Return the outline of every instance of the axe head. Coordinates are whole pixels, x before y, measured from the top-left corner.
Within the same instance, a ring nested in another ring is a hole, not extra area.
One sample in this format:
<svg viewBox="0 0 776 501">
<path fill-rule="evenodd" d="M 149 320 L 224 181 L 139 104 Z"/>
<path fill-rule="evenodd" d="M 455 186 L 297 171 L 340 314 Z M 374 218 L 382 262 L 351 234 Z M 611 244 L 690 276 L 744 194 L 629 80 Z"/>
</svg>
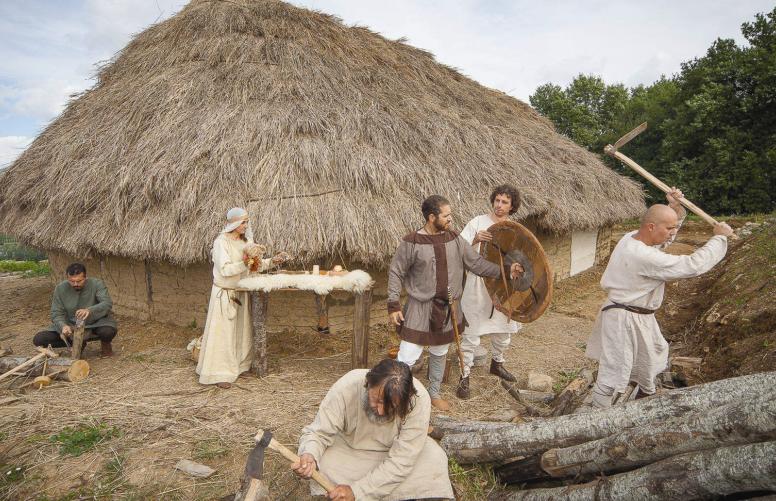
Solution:
<svg viewBox="0 0 776 501">
<path fill-rule="evenodd" d="M 264 452 L 273 437 L 271 432 L 267 431 L 264 431 L 260 439 L 257 440 L 255 446 L 249 454 L 245 469 L 245 476 L 248 478 L 261 479 L 263 474 L 263 470 Z"/>
</svg>

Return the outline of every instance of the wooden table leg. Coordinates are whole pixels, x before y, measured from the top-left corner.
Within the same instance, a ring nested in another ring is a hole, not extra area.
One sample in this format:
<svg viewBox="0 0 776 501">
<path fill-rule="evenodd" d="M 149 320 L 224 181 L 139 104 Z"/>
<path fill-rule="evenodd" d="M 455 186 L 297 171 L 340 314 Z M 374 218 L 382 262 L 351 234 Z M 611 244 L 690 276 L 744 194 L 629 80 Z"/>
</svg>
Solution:
<svg viewBox="0 0 776 501">
<path fill-rule="evenodd" d="M 368 352 L 369 324 L 372 290 L 368 289 L 360 294 L 355 294 L 354 317 L 352 346 L 351 361 L 351 369 L 368 367 Z"/>
<path fill-rule="evenodd" d="M 315 294 L 315 298 L 318 320 L 317 330 L 320 335 L 330 335 L 330 330 L 328 312 L 328 294 L 322 295 Z"/>
<path fill-rule="evenodd" d="M 251 371 L 258 377 L 264 377 L 267 373 L 266 324 L 269 294 L 261 291 L 250 291 L 251 301 L 251 316 L 254 352 L 254 356 L 251 367 Z"/>
</svg>

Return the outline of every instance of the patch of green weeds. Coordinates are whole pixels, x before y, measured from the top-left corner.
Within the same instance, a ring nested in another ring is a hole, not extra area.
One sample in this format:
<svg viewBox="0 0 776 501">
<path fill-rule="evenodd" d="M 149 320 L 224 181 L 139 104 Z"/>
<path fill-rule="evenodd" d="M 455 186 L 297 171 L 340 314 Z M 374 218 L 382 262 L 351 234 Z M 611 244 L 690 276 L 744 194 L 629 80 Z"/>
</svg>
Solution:
<svg viewBox="0 0 776 501">
<path fill-rule="evenodd" d="M 213 438 L 196 442 L 192 456 L 196 460 L 207 460 L 223 456 L 229 452 L 227 448 L 221 444 L 219 439 Z"/>
<path fill-rule="evenodd" d="M 451 480 L 455 485 L 456 491 L 459 495 L 458 499 L 465 501 L 472 501 L 486 499 L 491 492 L 499 485 L 491 467 L 484 465 L 473 465 L 466 470 L 453 459 L 449 458 L 448 463 L 449 475 Z"/>
<path fill-rule="evenodd" d="M 51 271 L 48 261 L 24 261 L 4 260 L 0 260 L 0 272 L 22 272 L 24 277 L 48 276 Z"/>
<path fill-rule="evenodd" d="M 7 432 L 0 432 L 0 441 L 4 441 L 8 439 L 9 437 L 9 433 Z"/>
<path fill-rule="evenodd" d="M 140 363 L 149 363 L 157 361 L 152 357 L 146 354 L 138 353 L 133 353 L 135 354 L 130 354 L 125 357 L 129 360 Z"/>
<path fill-rule="evenodd" d="M 193 330 L 196 330 L 197 328 L 197 323 L 196 319 L 192 319 L 192 321 L 186 326 L 189 328 Z"/>
<path fill-rule="evenodd" d="M 119 429 L 113 427 L 109 427 L 102 423 L 97 423 L 93 424 L 83 424 L 76 427 L 67 427 L 61 430 L 58 434 L 51 436 L 49 440 L 60 445 L 60 453 L 75 456 L 79 456 L 84 453 L 95 448 L 99 444 L 105 441 L 120 435 Z"/>
<path fill-rule="evenodd" d="M 20 481 L 24 478 L 25 467 L 21 466 L 9 465 L 4 464 L 0 466 L 0 486 L 3 486 Z"/>
<path fill-rule="evenodd" d="M 559 371 L 557 380 L 553 386 L 553 391 L 557 394 L 561 392 L 569 383 L 578 377 L 580 373 L 580 369 L 574 369 L 570 371 Z"/>
</svg>

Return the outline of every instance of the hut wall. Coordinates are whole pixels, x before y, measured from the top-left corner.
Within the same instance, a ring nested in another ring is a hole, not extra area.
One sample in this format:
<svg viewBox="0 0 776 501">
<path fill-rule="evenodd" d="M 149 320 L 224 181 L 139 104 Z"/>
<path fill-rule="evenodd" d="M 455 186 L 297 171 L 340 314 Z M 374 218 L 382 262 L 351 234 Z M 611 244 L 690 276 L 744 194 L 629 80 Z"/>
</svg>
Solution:
<svg viewBox="0 0 776 501">
<path fill-rule="evenodd" d="M 594 265 L 597 249 L 597 240 L 598 232 L 594 230 L 592 231 L 573 231 L 571 236 L 570 273 L 571 277 L 586 270 Z"/>
<path fill-rule="evenodd" d="M 556 282 L 569 277 L 571 269 L 571 252 L 572 238 L 570 233 L 564 234 L 556 234 L 537 231 L 535 234 L 542 246 L 548 258 L 553 274 L 553 280 Z"/>
<path fill-rule="evenodd" d="M 595 265 L 601 265 L 607 261 L 612 249 L 612 226 L 607 226 L 599 228 L 596 248 Z"/>
<path fill-rule="evenodd" d="M 183 268 L 166 263 L 144 262 L 112 256 L 88 259 L 79 259 L 62 253 L 50 252 L 49 257 L 53 277 L 57 283 L 64 278 L 64 271 L 69 262 L 80 261 L 86 265 L 88 275 L 104 279 L 113 300 L 115 313 L 141 319 L 149 319 L 181 326 L 196 326 L 201 329 L 205 322 L 212 281 L 212 265 L 201 264 Z M 270 296 L 267 327 L 271 332 L 287 329 L 305 329 L 316 330 L 318 319 L 314 293 L 305 291 L 275 291 Z M 352 294 L 337 290 L 328 297 L 330 327 L 334 332 L 352 329 L 354 299 Z M 366 270 L 375 281 L 372 297 L 370 323 L 374 325 L 387 322 L 387 270 Z"/>
</svg>

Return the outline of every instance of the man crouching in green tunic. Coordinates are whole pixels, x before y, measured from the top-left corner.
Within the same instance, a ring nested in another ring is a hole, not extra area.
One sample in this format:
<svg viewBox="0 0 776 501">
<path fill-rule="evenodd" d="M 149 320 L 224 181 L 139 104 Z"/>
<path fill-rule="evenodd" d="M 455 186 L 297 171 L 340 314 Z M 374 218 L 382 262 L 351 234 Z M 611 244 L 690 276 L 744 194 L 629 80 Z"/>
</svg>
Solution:
<svg viewBox="0 0 776 501">
<path fill-rule="evenodd" d="M 101 343 L 101 357 L 108 357 L 113 355 L 111 343 L 117 332 L 117 324 L 111 313 L 112 301 L 105 285 L 102 280 L 95 278 L 87 278 L 85 265 L 78 263 L 72 263 L 66 269 L 67 279 L 56 286 L 52 297 L 51 314 L 52 325 L 34 336 L 33 343 L 37 346 L 65 347 L 71 342 L 74 329 L 78 321 L 84 322 L 85 334 L 84 347 L 87 340 L 99 339 Z M 63 336 L 68 339 L 68 343 L 64 342 Z"/>
</svg>

